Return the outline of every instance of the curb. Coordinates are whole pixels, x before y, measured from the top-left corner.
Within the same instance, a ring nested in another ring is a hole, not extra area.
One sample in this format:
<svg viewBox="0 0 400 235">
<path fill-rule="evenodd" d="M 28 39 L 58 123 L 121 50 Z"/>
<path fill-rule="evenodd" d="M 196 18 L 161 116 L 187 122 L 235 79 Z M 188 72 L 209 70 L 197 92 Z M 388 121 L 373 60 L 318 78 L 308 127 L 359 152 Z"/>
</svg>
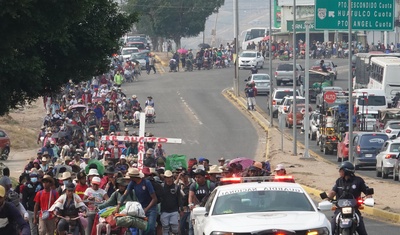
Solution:
<svg viewBox="0 0 400 235">
<path fill-rule="evenodd" d="M 363 213 L 385 220 L 389 220 L 396 223 L 400 223 L 400 214 L 395 213 L 386 211 L 381 209 L 370 207 L 364 207 Z M 247 106 L 241 97 L 235 97 L 231 89 L 226 89 L 221 93 L 229 100 L 247 110 Z M 264 120 L 262 120 L 254 113 L 259 113 L 256 111 L 252 111 L 254 112 L 247 111 L 258 124 L 268 133 L 270 127 L 264 123 L 268 123 L 270 122 L 260 115 Z M 305 185 L 301 185 L 307 193 L 314 196 L 319 197 L 319 195 L 322 191 Z M 326 163 L 332 164 L 329 161 L 319 156 L 315 151 L 309 150 L 309 154 L 321 161 L 328 162 Z M 266 158 L 269 154 L 269 136 L 267 137 L 266 152 Z M 298 142 L 296 145 L 305 149 L 305 145 Z M 291 137 L 284 133 L 284 137 L 287 139 L 291 139 Z M 273 126 L 274 130 L 281 132 L 280 130 Z"/>
</svg>

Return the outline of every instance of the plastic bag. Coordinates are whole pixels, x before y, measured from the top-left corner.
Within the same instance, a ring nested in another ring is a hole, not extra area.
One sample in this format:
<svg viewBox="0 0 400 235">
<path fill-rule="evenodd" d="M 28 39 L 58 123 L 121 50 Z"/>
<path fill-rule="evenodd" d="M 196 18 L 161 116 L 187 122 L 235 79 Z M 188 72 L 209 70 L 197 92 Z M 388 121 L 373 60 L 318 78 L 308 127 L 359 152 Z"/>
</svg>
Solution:
<svg viewBox="0 0 400 235">
<path fill-rule="evenodd" d="M 116 222 L 116 225 L 119 227 L 133 228 L 137 228 L 141 230 L 146 231 L 148 223 L 147 221 L 141 218 L 139 218 L 131 216 L 123 216 L 121 217 L 117 217 L 115 218 Z"/>
<path fill-rule="evenodd" d="M 129 201 L 125 204 L 125 208 L 119 213 L 121 214 L 125 214 L 129 216 L 139 217 L 142 218 L 146 218 L 145 213 L 140 203 L 135 201 Z"/>
</svg>

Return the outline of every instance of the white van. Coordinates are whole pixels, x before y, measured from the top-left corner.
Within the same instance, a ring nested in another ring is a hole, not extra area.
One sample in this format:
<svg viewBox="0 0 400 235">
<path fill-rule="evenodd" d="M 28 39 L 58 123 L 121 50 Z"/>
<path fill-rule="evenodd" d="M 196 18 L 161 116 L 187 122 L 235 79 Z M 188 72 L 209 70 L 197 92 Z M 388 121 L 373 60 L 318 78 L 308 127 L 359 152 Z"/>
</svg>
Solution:
<svg viewBox="0 0 400 235">
<path fill-rule="evenodd" d="M 385 91 L 381 89 L 357 89 L 353 91 L 354 105 L 354 113 L 357 114 L 367 114 L 376 116 L 378 114 L 378 110 L 385 109 L 387 108 L 387 104 L 386 100 Z"/>
</svg>

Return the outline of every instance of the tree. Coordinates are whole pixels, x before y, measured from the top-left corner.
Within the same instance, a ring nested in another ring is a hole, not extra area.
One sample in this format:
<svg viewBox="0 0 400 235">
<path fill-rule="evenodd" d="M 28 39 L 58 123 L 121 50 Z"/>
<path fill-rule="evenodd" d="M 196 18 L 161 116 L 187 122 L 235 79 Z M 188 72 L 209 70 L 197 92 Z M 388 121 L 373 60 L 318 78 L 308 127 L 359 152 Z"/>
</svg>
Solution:
<svg viewBox="0 0 400 235">
<path fill-rule="evenodd" d="M 0 83 L 2 90 L 0 94 L 0 115 L 5 115 L 11 108 L 29 103 L 41 96 L 54 94 L 60 91 L 61 87 L 71 79 L 76 82 L 84 81 L 109 69 L 109 57 L 118 50 L 118 39 L 127 32 L 132 24 L 138 20 L 137 15 L 123 13 L 118 10 L 118 6 L 111 0 L 81 0 L 77 1 L 63 0 L 17 0 L 13 1 L 2 1 L 2 7 L 0 11 L 0 34 L 4 36 L 0 40 Z"/>
<path fill-rule="evenodd" d="M 212 14 L 218 12 L 218 9 L 224 4 L 224 0 L 129 0 L 125 8 L 127 12 L 140 12 L 140 18 L 138 26 L 138 29 L 144 31 L 150 29 L 157 36 L 165 37 L 174 40 L 174 41 L 179 49 L 181 44 L 180 41 L 182 37 L 190 37 L 197 36 L 200 32 L 204 31 L 206 19 Z M 146 24 L 142 24 L 141 22 L 146 22 Z"/>
</svg>

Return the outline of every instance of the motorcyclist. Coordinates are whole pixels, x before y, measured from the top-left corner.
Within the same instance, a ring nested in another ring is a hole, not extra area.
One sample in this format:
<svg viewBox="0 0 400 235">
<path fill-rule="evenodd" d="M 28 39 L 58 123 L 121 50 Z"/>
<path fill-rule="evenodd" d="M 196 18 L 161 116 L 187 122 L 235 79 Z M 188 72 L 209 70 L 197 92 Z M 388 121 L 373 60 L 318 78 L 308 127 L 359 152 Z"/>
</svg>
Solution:
<svg viewBox="0 0 400 235">
<path fill-rule="evenodd" d="M 367 191 L 368 187 L 365 182 L 361 177 L 355 175 L 355 168 L 353 164 L 349 161 L 345 161 L 340 165 L 339 171 L 340 177 L 336 180 L 335 184 L 332 189 L 328 194 L 328 199 L 331 200 L 336 196 L 337 199 L 341 198 L 342 199 L 356 199 L 361 197 L 361 193 L 364 193 L 368 198 Z M 367 235 L 365 227 L 363 218 L 358 208 L 356 208 L 356 212 L 359 216 L 360 220 L 358 226 L 356 230 L 359 235 Z M 331 220 L 331 224 L 333 233 L 335 234 L 336 224 L 336 217 L 340 210 L 341 209 L 336 209 L 333 216 Z"/>
<path fill-rule="evenodd" d="M 324 72 L 328 72 L 328 71 L 325 65 L 324 60 L 321 60 L 320 63 L 320 69 Z"/>
<path fill-rule="evenodd" d="M 86 213 L 87 209 L 86 205 L 82 201 L 81 197 L 74 193 L 75 189 L 75 185 L 72 183 L 66 184 L 66 193 L 60 196 L 56 201 L 51 207 L 48 211 L 54 211 L 60 218 L 57 228 L 58 234 L 62 235 L 67 233 L 70 229 L 70 226 L 74 228 L 72 235 L 85 234 L 83 226 L 79 218 L 77 219 L 73 219 L 79 217 L 79 213 Z M 66 219 L 69 217 L 71 219 Z"/>
</svg>

